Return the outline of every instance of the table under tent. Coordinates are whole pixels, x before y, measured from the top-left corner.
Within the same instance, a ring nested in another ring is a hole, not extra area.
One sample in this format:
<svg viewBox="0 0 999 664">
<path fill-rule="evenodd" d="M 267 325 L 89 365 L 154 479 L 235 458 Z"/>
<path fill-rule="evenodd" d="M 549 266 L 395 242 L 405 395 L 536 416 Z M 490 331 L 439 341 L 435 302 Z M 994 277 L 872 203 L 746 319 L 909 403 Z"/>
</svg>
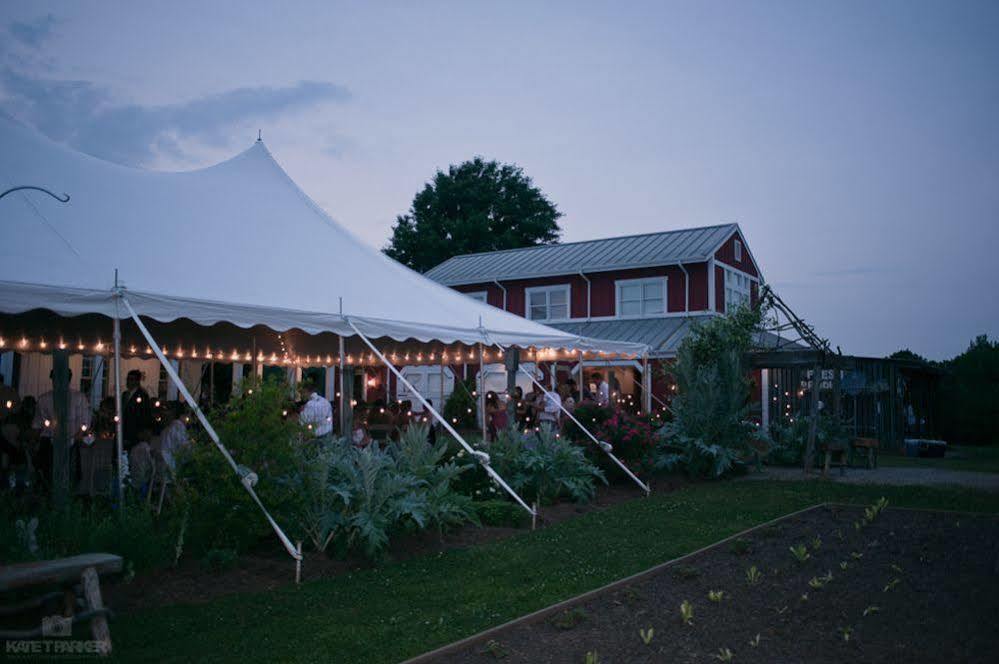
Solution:
<svg viewBox="0 0 999 664">
<path fill-rule="evenodd" d="M 335 367 L 345 391 L 354 366 L 384 365 L 401 384 L 408 384 L 398 365 L 456 359 L 460 362 L 505 361 L 512 373 L 522 352 L 534 359 L 642 357 L 648 349 L 640 344 L 596 340 L 556 330 L 471 299 L 421 276 L 364 244 L 328 216 L 295 185 L 259 140 L 248 150 L 216 166 L 192 172 L 158 173 L 117 166 L 71 151 L 0 114 L 0 191 L 27 183 L 70 195 L 65 203 L 34 190 L 19 191 L 0 200 L 0 219 L 5 237 L 0 254 L 0 349 L 51 353 L 56 401 L 68 393 L 68 365 L 70 354 L 107 356 L 117 415 L 117 459 L 121 458 L 122 357 L 156 357 L 168 378 L 258 504 L 292 558 L 302 557 L 255 495 L 252 472 L 234 462 L 177 370 L 183 358 L 227 359 L 252 365 Z M 481 463 L 492 478 L 530 513 L 531 509 L 491 467 L 487 454 L 472 448 L 435 407 L 414 391 L 425 410 Z M 67 456 L 72 435 L 64 421 L 54 423 L 53 449 L 57 459 Z M 350 399 L 346 392 L 340 400 L 341 419 L 349 418 Z M 611 447 L 591 436 L 591 441 L 613 457 Z"/>
</svg>

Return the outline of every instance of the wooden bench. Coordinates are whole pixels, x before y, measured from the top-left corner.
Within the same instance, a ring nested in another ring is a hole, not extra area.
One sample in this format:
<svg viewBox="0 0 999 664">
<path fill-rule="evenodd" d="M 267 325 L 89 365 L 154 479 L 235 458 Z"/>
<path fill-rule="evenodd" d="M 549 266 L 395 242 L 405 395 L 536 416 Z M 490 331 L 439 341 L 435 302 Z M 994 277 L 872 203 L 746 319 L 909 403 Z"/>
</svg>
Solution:
<svg viewBox="0 0 999 664">
<path fill-rule="evenodd" d="M 61 597 L 63 601 L 63 618 L 70 620 L 69 625 L 89 620 L 92 635 L 100 654 L 108 656 L 111 652 L 111 641 L 107 618 L 111 612 L 103 605 L 98 576 L 122 571 L 123 562 L 120 556 L 101 553 L 93 553 L 59 559 L 17 564 L 0 568 L 0 593 L 9 592 L 47 585 L 62 585 L 62 590 L 9 605 L 0 605 L 0 616 L 13 615 L 41 607 L 50 600 Z M 0 630 L 0 640 L 27 640 L 53 636 L 71 636 L 65 633 L 53 634 L 48 618 L 37 629 L 21 631 Z M 77 606 L 82 606 L 83 612 L 77 612 Z"/>
<path fill-rule="evenodd" d="M 866 465 L 869 469 L 876 469 L 879 446 L 879 440 L 875 438 L 858 437 L 852 439 L 850 445 L 850 464 L 852 467 L 854 458 L 858 456 L 864 458 Z"/>
<path fill-rule="evenodd" d="M 847 464 L 847 447 L 845 441 L 841 442 L 835 442 L 821 445 L 821 449 L 824 453 L 824 460 L 822 474 L 824 478 L 828 473 L 831 465 L 836 465 L 839 467 L 841 476 L 845 473 L 845 468 Z M 836 461 L 832 461 L 835 455 Z"/>
</svg>

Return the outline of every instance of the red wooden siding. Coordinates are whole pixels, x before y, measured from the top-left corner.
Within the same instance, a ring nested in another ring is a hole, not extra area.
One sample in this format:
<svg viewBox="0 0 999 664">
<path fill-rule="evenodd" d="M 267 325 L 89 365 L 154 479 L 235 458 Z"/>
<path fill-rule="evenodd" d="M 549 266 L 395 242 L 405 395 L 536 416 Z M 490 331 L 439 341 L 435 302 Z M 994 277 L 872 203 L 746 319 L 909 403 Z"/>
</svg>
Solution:
<svg viewBox="0 0 999 664">
<path fill-rule="evenodd" d="M 744 240 L 738 233 L 734 233 L 718 250 L 715 254 L 716 261 L 726 264 L 755 277 L 759 276 L 758 272 L 755 267 L 749 253 L 748 248 Z M 743 244 L 741 261 L 736 261 L 734 246 L 737 239 Z"/>
<path fill-rule="evenodd" d="M 616 315 L 616 280 L 667 276 L 667 312 L 683 312 L 686 286 L 684 274 L 677 265 L 588 274 L 591 301 L 590 317 L 606 317 Z M 587 282 L 577 274 L 553 277 L 505 281 L 501 282 L 507 292 L 507 310 L 521 316 L 526 316 L 526 289 L 536 286 L 570 284 L 571 318 L 585 318 L 587 314 Z M 684 265 L 690 279 L 690 311 L 702 311 L 708 308 L 707 263 Z M 503 292 L 495 283 L 456 286 L 455 289 L 463 293 L 486 292 L 488 304 L 502 308 Z"/>
<path fill-rule="evenodd" d="M 718 312 L 725 313 L 725 273 L 724 268 L 715 265 L 715 310 Z"/>
</svg>

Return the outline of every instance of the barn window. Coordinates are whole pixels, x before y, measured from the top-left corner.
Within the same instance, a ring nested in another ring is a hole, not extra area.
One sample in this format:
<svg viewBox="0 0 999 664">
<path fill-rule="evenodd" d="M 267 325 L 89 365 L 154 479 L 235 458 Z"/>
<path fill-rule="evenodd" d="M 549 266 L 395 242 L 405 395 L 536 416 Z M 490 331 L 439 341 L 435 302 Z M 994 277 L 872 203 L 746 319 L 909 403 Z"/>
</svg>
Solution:
<svg viewBox="0 0 999 664">
<path fill-rule="evenodd" d="M 537 287 L 526 289 L 527 305 L 527 316 L 530 320 L 543 321 L 557 321 L 569 319 L 569 310 L 570 288 L 568 284 L 551 286 Z"/>
<path fill-rule="evenodd" d="M 743 260 L 742 256 L 743 252 L 743 248 L 742 244 L 740 240 L 736 239 L 734 242 L 734 257 L 735 261 L 740 262 Z"/>
<path fill-rule="evenodd" d="M 666 313 L 666 277 L 654 277 L 654 278 L 625 280 L 616 281 L 616 309 L 618 317 L 634 317 L 656 315 Z"/>
<path fill-rule="evenodd" d="M 751 285 L 751 279 L 745 274 L 726 268 L 724 269 L 725 279 L 725 312 L 729 313 L 734 311 L 741 306 L 749 305 L 750 301 Z"/>
<path fill-rule="evenodd" d="M 471 292 L 465 293 L 468 297 L 472 299 L 483 303 L 487 303 L 487 291 L 480 291 L 476 292 Z"/>
</svg>

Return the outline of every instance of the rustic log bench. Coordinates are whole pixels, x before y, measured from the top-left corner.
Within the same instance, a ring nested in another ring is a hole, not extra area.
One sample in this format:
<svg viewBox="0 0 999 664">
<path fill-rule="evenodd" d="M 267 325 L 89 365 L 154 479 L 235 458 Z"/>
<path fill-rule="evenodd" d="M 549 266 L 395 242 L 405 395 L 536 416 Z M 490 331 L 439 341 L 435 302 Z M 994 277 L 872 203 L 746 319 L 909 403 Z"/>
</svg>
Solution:
<svg viewBox="0 0 999 664">
<path fill-rule="evenodd" d="M 107 620 L 110 612 L 103 604 L 100 591 L 99 576 L 122 571 L 123 562 L 120 556 L 101 553 L 93 553 L 59 559 L 17 564 L 0 568 L 0 593 L 22 590 L 49 585 L 62 585 L 62 590 L 9 605 L 0 605 L 0 616 L 12 615 L 41 607 L 47 602 L 60 597 L 63 601 L 63 617 L 71 620 L 71 624 L 89 620 L 93 640 L 97 643 L 97 651 L 105 656 L 111 654 L 111 639 Z M 20 631 L 0 630 L 0 640 L 28 640 L 46 636 L 54 636 L 44 622 L 42 626 L 32 630 Z M 83 611 L 77 612 L 77 606 L 82 606 Z M 70 636 L 63 633 L 58 636 Z"/>
</svg>

